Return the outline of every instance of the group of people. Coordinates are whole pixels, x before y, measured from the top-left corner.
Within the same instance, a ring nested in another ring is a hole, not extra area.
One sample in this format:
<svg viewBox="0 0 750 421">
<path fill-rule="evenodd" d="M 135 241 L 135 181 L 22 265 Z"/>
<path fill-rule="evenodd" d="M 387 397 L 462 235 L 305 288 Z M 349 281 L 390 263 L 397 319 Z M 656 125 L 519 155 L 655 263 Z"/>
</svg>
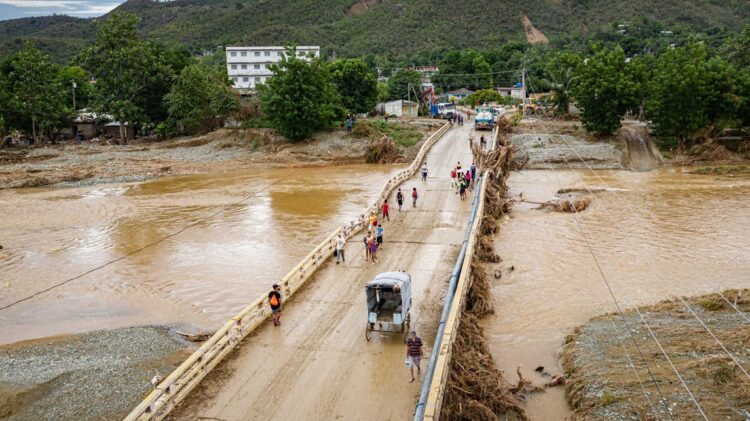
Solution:
<svg viewBox="0 0 750 421">
<path fill-rule="evenodd" d="M 355 116 L 349 113 L 348 112 L 346 118 L 345 122 L 346 132 L 351 133 L 353 129 L 353 126 L 356 120 Z"/>
<path fill-rule="evenodd" d="M 374 264 L 378 261 L 377 254 L 378 250 L 383 247 L 383 237 L 384 229 L 382 225 L 378 220 L 377 212 L 372 212 L 369 217 L 368 231 L 366 236 L 363 239 L 365 246 L 365 261 L 370 261 Z M 381 208 L 383 220 L 389 220 L 389 206 L 387 200 L 385 200 Z"/>
<path fill-rule="evenodd" d="M 470 167 L 464 172 L 461 165 L 460 160 L 450 173 L 451 179 L 451 186 L 456 189 L 456 193 L 459 194 L 461 200 L 465 200 L 467 196 L 467 192 L 474 189 L 476 174 L 476 166 L 473 162 Z"/>
<path fill-rule="evenodd" d="M 452 124 L 456 124 L 460 126 L 464 125 L 464 118 L 462 114 L 457 112 L 453 113 L 449 120 Z"/>
</svg>

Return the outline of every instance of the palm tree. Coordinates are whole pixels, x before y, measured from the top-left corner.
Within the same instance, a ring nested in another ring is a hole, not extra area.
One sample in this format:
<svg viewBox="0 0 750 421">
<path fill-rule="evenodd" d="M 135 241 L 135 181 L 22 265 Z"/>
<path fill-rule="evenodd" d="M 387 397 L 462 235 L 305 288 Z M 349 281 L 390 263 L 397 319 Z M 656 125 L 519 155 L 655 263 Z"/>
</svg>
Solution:
<svg viewBox="0 0 750 421">
<path fill-rule="evenodd" d="M 552 80 L 546 81 L 552 94 L 549 98 L 553 105 L 555 116 L 563 116 L 568 114 L 571 100 L 571 91 L 577 79 L 574 66 L 557 67 L 549 71 Z"/>
</svg>

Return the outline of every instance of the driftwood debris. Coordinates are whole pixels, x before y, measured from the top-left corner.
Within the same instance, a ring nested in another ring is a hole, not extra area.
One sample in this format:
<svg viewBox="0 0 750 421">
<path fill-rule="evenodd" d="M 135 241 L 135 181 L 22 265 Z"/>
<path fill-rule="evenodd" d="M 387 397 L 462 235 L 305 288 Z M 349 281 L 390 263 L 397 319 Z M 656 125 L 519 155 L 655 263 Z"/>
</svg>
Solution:
<svg viewBox="0 0 750 421">
<path fill-rule="evenodd" d="M 179 331 L 176 331 L 176 333 L 185 339 L 192 342 L 201 342 L 205 341 L 210 338 L 214 334 L 211 332 L 203 332 L 192 334 Z"/>
<path fill-rule="evenodd" d="M 539 205 L 539 209 L 548 209 L 559 212 L 574 213 L 586 210 L 593 200 L 591 196 L 585 196 L 576 198 L 554 200 L 545 202 L 541 202 L 526 200 L 519 200 L 518 202 L 530 203 Z"/>
</svg>

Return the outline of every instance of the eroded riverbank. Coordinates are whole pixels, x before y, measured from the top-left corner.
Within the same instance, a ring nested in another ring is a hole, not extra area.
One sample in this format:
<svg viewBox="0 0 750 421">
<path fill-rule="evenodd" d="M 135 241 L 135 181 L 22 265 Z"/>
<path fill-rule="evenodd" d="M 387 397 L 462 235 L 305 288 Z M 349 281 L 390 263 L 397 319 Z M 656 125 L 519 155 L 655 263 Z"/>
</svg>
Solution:
<svg viewBox="0 0 750 421">
<path fill-rule="evenodd" d="M 269 130 L 257 129 L 224 129 L 201 136 L 160 141 L 136 140 L 127 145 L 118 145 L 103 139 L 97 142 L 86 141 L 80 144 L 72 141 L 61 144 L 29 149 L 0 150 L 0 189 L 32 187 L 75 187 L 108 183 L 139 182 L 151 179 L 177 175 L 224 173 L 245 169 L 249 171 L 289 167 L 317 167 L 366 163 L 369 137 L 358 133 L 348 134 L 341 129 L 318 133 L 309 141 L 291 143 Z M 441 125 L 443 121 L 430 119 L 414 119 L 386 123 L 391 128 L 403 128 L 418 138 L 421 132 L 423 140 Z M 410 162 L 418 151 L 422 140 L 411 145 L 398 147 L 398 155 L 388 162 Z"/>
<path fill-rule="evenodd" d="M 725 289 L 745 287 L 750 267 L 746 246 L 750 233 L 750 180 L 743 178 L 706 176 L 691 173 L 691 168 L 666 167 L 652 172 L 637 173 L 615 170 L 586 170 L 522 171 L 509 177 L 510 197 L 522 195 L 528 200 L 544 202 L 553 198 L 557 190 L 570 187 L 611 188 L 596 194 L 588 209 L 580 214 L 580 222 L 622 308 L 654 303 L 677 295 L 694 296 Z M 584 240 L 574 214 L 538 210 L 535 204 L 518 203 L 502 226 L 494 246 L 504 262 L 489 266 L 488 274 L 494 278 L 493 294 L 496 301 L 495 314 L 483 322 L 497 364 L 508 376 L 520 366 L 524 377 L 539 385 L 549 380 L 534 370 L 541 365 L 551 374 L 563 373 L 558 357 L 566 335 L 592 317 L 615 311 L 613 302 Z M 569 413 L 563 388 L 553 388 L 531 397 L 527 405 L 528 416 L 535 420 L 563 420 Z"/>
</svg>

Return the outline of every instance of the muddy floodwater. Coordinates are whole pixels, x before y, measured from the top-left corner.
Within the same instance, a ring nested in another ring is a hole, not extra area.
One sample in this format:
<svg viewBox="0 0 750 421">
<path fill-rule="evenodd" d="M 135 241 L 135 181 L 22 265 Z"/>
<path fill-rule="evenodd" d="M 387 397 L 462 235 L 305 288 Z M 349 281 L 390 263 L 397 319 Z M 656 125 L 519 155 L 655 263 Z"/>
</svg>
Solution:
<svg viewBox="0 0 750 421">
<path fill-rule="evenodd" d="M 356 165 L 339 167 L 274 169 L 164 178 L 137 184 L 114 184 L 65 189 L 21 189 L 0 191 L 0 246 L 0 308 L 117 259 L 192 225 L 190 229 L 32 299 L 0 311 L 0 344 L 38 337 L 141 324 L 185 324 L 196 328 L 213 329 L 254 299 L 288 271 L 332 230 L 354 218 L 373 200 L 386 180 L 401 167 Z"/>
<path fill-rule="evenodd" d="M 574 214 L 548 212 L 526 203 L 517 204 L 503 225 L 496 241 L 497 253 L 505 259 L 495 269 L 494 291 L 496 314 L 485 320 L 484 325 L 497 364 L 513 383 L 518 365 L 525 376 L 540 385 L 545 380 L 533 370 L 539 365 L 552 374 L 559 374 L 558 353 L 566 335 L 592 317 L 617 310 L 581 233 L 583 228 L 615 296 L 623 308 L 652 303 L 674 296 L 693 296 L 726 289 L 747 287 L 750 275 L 750 179 L 708 176 L 688 174 L 689 169 L 665 168 L 644 173 L 609 170 L 579 170 L 527 171 L 512 174 L 509 180 L 512 196 L 522 195 L 528 200 L 542 202 L 552 199 L 559 188 L 572 187 L 612 188 L 596 195 L 590 207 L 580 214 L 580 229 Z M 562 387 L 557 387 L 531 398 L 526 409 L 534 420 L 562 420 L 569 414 Z"/>
</svg>

